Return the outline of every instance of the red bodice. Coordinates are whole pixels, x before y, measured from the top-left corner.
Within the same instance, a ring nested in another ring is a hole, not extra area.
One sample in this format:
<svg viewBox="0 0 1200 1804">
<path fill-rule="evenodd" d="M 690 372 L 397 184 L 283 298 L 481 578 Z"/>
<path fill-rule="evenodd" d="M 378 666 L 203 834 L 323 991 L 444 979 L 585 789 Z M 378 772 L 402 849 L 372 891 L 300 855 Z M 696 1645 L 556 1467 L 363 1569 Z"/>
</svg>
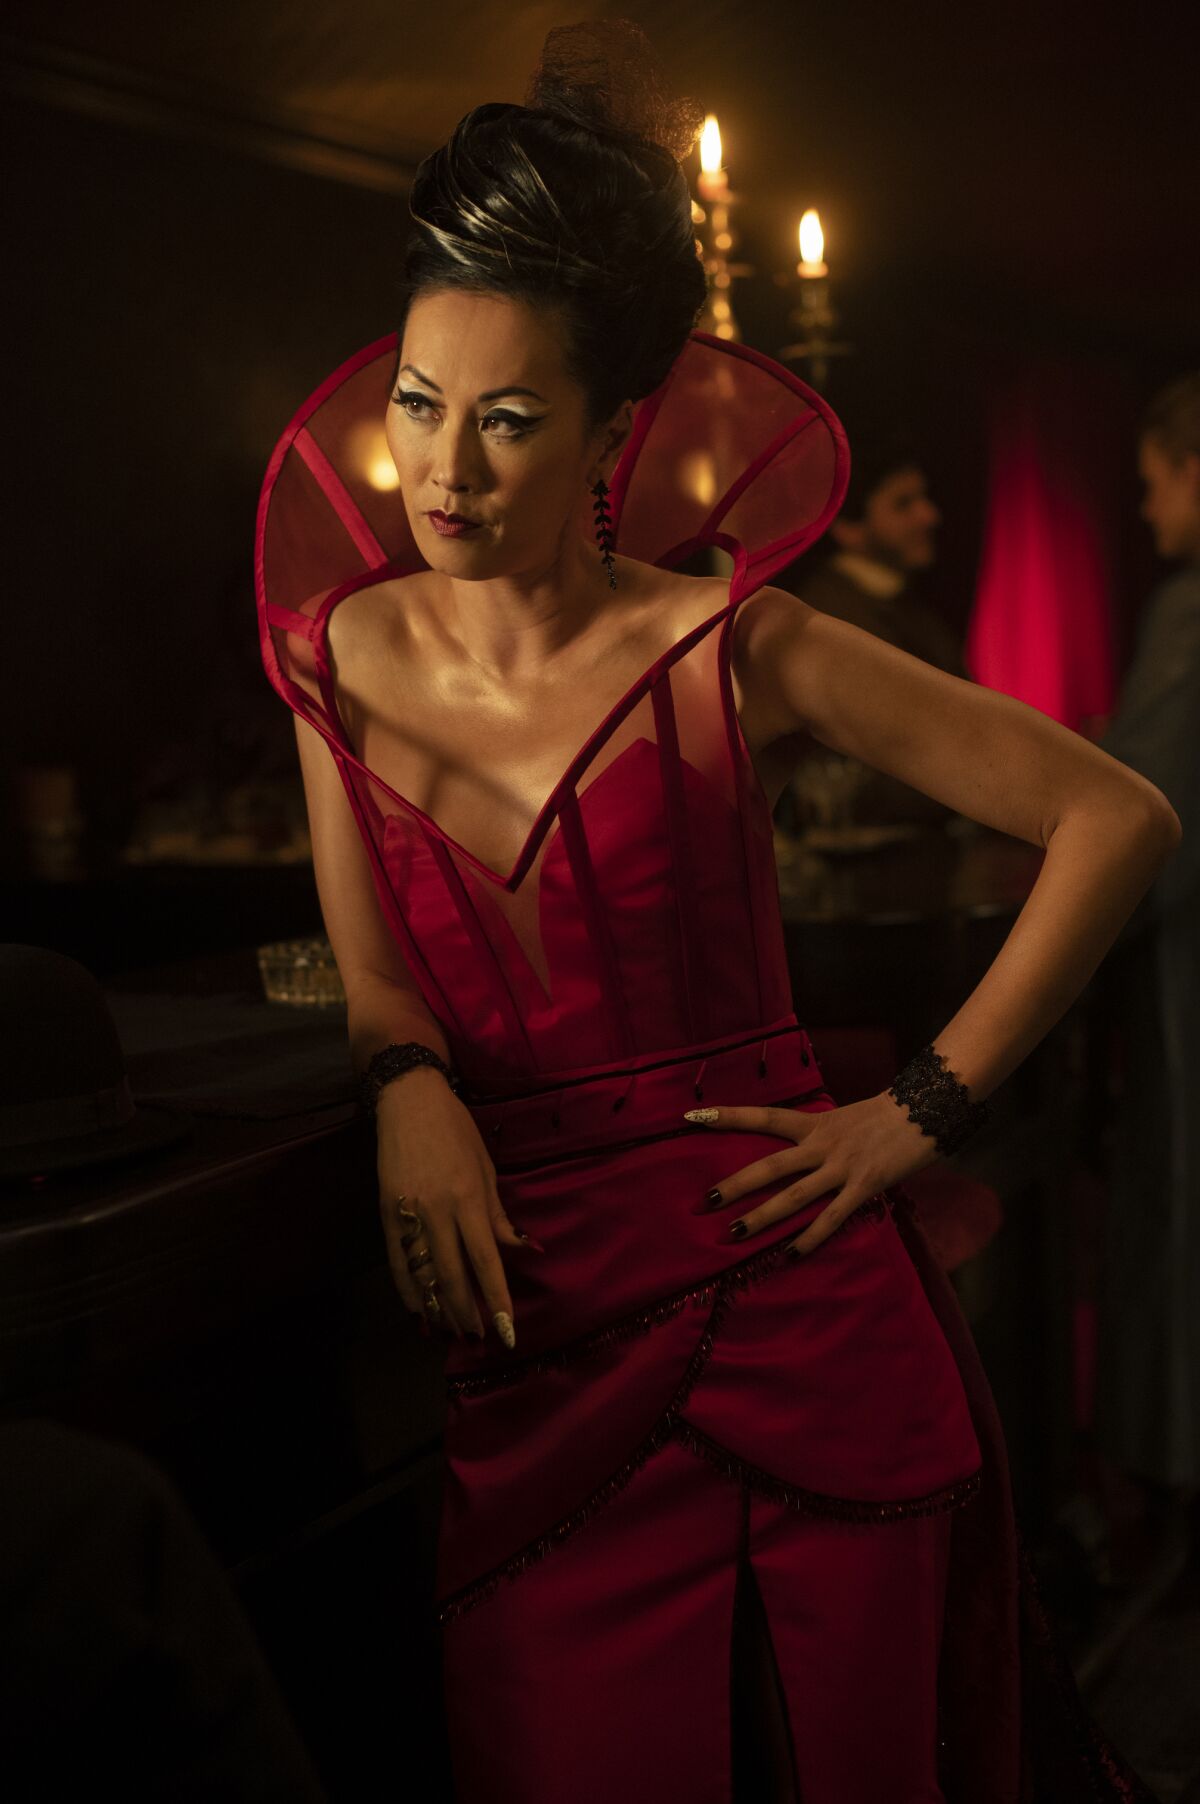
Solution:
<svg viewBox="0 0 1200 1804">
<path fill-rule="evenodd" d="M 343 727 L 325 648 L 330 613 L 358 584 L 352 582 L 321 601 L 291 658 L 294 670 L 310 663 L 333 750 L 373 863 L 386 917 L 472 1091 L 483 1096 L 753 1029 L 791 1014 L 791 1003 L 773 856 L 770 810 L 751 763 L 734 708 L 729 662 L 736 603 L 727 603 L 658 658 L 592 730 L 543 804 L 511 871 L 494 872 L 361 762 Z"/>
</svg>

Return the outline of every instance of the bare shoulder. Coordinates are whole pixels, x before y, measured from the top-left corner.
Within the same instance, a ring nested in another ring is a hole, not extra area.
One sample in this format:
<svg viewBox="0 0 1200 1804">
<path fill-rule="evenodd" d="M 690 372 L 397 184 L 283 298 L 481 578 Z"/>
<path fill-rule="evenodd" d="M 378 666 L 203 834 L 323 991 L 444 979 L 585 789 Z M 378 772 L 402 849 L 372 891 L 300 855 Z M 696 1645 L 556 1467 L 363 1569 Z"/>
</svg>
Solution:
<svg viewBox="0 0 1200 1804">
<path fill-rule="evenodd" d="M 327 642 L 339 664 L 348 666 L 352 660 L 373 658 L 386 642 L 395 642 L 428 604 L 428 572 L 418 571 L 405 576 L 366 584 L 350 592 L 334 605 L 327 623 Z"/>
<path fill-rule="evenodd" d="M 789 591 L 765 585 L 738 610 L 732 652 L 735 676 L 766 737 L 804 730 L 825 744 L 883 769 L 878 753 L 909 736 L 921 718 L 953 719 L 968 733 L 980 725 L 992 695 L 973 682 L 949 674 L 895 646 L 867 628 L 814 607 Z"/>
<path fill-rule="evenodd" d="M 762 653 L 763 648 L 776 644 L 782 636 L 789 638 L 804 630 L 809 620 L 821 618 L 820 612 L 795 594 L 779 588 L 764 586 L 749 597 L 739 609 L 735 629 L 735 644 L 739 651 Z"/>
<path fill-rule="evenodd" d="M 676 629 L 674 636 L 681 637 L 694 627 L 709 620 L 724 608 L 728 600 L 729 580 L 723 576 L 701 576 L 684 573 L 654 570 L 653 574 L 659 581 L 663 599 L 670 610 L 672 628 Z"/>
<path fill-rule="evenodd" d="M 370 712 L 381 688 L 394 695 L 414 680 L 413 651 L 421 636 L 421 621 L 429 617 L 429 572 L 420 571 L 398 578 L 367 584 L 350 592 L 334 605 L 327 622 L 326 643 L 343 719 L 352 738 L 357 744 L 365 715 Z"/>
<path fill-rule="evenodd" d="M 784 646 L 793 643 L 805 620 L 818 612 L 786 591 L 765 587 L 748 597 L 735 613 L 730 658 L 735 704 L 745 739 L 755 755 L 765 751 L 774 741 L 793 738 L 799 730 L 793 708 L 786 703 L 778 684 L 778 664 Z M 671 637 L 674 642 L 728 607 L 730 582 L 727 576 L 697 576 L 653 570 L 662 585 L 660 603 L 669 613 Z"/>
<path fill-rule="evenodd" d="M 816 686 L 819 682 L 819 648 L 816 663 L 809 656 L 812 637 L 810 623 L 822 621 L 821 613 L 793 593 L 765 585 L 739 607 L 732 634 L 731 663 L 743 729 L 751 746 L 808 730 L 811 710 L 793 684 L 787 695 L 780 680 L 784 662 L 803 666 L 807 678 Z M 803 659 L 799 654 L 802 641 L 805 649 Z"/>
</svg>

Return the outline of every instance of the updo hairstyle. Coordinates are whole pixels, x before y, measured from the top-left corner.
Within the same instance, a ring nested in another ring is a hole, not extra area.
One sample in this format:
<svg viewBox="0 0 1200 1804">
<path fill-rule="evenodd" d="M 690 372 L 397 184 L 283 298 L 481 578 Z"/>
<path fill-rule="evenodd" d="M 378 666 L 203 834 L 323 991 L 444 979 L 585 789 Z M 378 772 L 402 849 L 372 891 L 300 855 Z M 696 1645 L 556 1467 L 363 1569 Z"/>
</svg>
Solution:
<svg viewBox="0 0 1200 1804">
<path fill-rule="evenodd" d="M 607 20 L 551 29 L 522 105 L 495 102 L 478 105 L 462 118 L 446 144 L 422 160 L 408 202 L 414 228 L 406 248 L 400 283 L 400 340 L 411 303 L 424 290 L 448 288 L 501 294 L 562 311 L 569 372 L 585 393 L 588 432 L 609 418 L 625 399 L 639 400 L 657 388 L 680 353 L 706 300 L 706 279 L 695 238 L 689 189 L 680 161 L 695 143 L 703 117 L 693 101 L 666 96 L 651 45 L 640 27 L 628 20 Z"/>
</svg>

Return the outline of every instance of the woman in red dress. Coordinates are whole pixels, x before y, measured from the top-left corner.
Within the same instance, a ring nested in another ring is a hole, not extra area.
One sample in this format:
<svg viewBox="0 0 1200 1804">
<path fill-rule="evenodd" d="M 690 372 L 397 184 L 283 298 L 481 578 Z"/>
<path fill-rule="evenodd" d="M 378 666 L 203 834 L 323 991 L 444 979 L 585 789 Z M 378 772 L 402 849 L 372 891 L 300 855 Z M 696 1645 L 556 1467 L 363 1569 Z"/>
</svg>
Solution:
<svg viewBox="0 0 1200 1804">
<path fill-rule="evenodd" d="M 306 402 L 275 450 L 260 506 L 256 569 L 265 669 L 296 716 L 322 911 L 347 991 L 352 1056 L 377 1117 L 382 1218 L 396 1283 L 413 1313 L 447 1331 L 446 1468 L 436 1583 L 458 1804 L 730 1803 L 759 1753 L 753 1796 L 815 1804 L 1056 1804 L 1151 1797 L 1087 1717 L 1041 1613 L 1014 1522 L 1002 1434 L 968 1327 L 912 1213 L 902 1182 L 969 1133 L 986 1097 L 1028 1054 L 1080 991 L 1178 839 L 1178 822 L 1158 789 L 1032 708 L 944 674 L 767 584 L 829 523 L 846 485 L 846 445 L 827 406 L 769 358 L 692 330 L 705 294 L 680 159 L 699 125 L 688 105 L 658 101 L 638 29 L 613 21 L 551 33 L 526 105 L 477 107 L 417 173 L 400 331 L 352 357 Z M 998 959 L 955 1017 L 886 1093 L 841 1108 L 827 1090 L 790 994 L 772 851 L 771 808 L 808 734 L 1047 851 L 1042 873 Z M 712 545 L 732 555 L 732 578 L 684 574 L 689 557 Z"/>
</svg>

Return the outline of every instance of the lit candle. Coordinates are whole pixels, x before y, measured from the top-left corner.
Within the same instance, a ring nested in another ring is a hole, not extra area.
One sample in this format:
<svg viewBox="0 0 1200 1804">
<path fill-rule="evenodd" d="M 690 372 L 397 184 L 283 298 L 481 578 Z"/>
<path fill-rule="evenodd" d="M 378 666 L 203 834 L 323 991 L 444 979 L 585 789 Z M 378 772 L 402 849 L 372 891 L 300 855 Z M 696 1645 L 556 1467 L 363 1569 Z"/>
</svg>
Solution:
<svg viewBox="0 0 1200 1804">
<path fill-rule="evenodd" d="M 799 224 L 799 242 L 801 259 L 797 267 L 798 274 L 805 279 L 825 278 L 828 274 L 828 267 L 824 260 L 824 236 L 817 209 L 807 209 Z"/>
<path fill-rule="evenodd" d="M 697 185 L 702 199 L 711 202 L 721 202 L 728 199 L 728 176 L 722 165 L 722 143 L 716 115 L 708 114 L 700 138 L 700 159 L 701 167 Z"/>
</svg>

